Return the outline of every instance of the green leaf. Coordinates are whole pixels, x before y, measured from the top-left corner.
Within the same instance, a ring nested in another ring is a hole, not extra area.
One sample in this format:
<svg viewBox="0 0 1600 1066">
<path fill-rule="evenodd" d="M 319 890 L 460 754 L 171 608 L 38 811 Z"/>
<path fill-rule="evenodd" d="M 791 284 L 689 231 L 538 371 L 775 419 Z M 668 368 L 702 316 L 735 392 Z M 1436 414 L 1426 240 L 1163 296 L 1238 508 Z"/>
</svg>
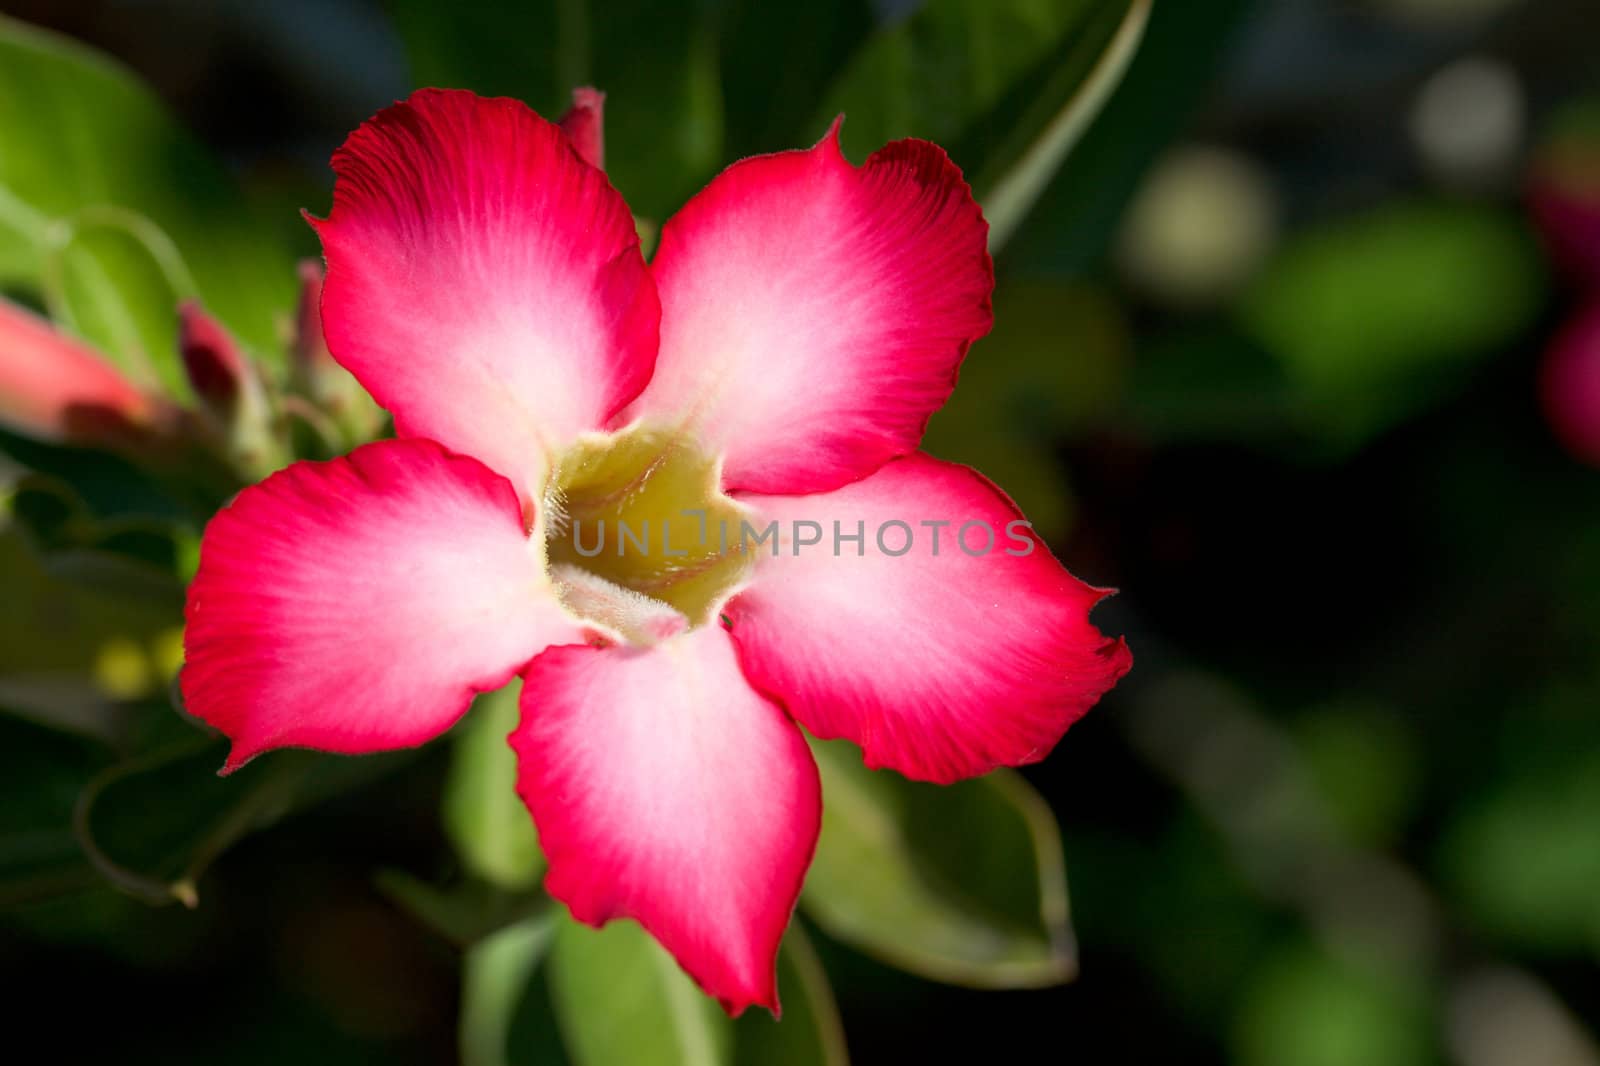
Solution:
<svg viewBox="0 0 1600 1066">
<path fill-rule="evenodd" d="M 1433 1024 L 1424 989 L 1395 971 L 1371 968 L 1309 948 L 1285 949 L 1261 968 L 1246 991 L 1235 1027 L 1233 1060 L 1247 1066 L 1275 1066 L 1286 1063 L 1309 1066 L 1418 1066 L 1440 1060 L 1432 1040 Z"/>
<path fill-rule="evenodd" d="M 9 502 L 9 510 L 16 520 L 16 530 L 24 536 L 47 575 L 92 590 L 100 596 L 175 608 L 181 606 L 184 591 L 177 573 L 181 525 L 163 518 L 131 516 L 103 519 L 92 514 L 83 500 L 64 482 L 40 475 L 31 475 L 18 481 Z"/>
<path fill-rule="evenodd" d="M 781 1021 L 764 1011 L 750 1011 L 736 1020 L 734 1036 L 734 1066 L 848 1066 L 849 1061 L 842 1024 L 827 976 L 800 924 L 794 922 L 787 933 L 777 963 L 782 1012 Z"/>
<path fill-rule="evenodd" d="M 1543 271 L 1537 250 L 1524 225 L 1496 211 L 1459 205 L 1421 203 L 1386 207 L 1365 216 L 1328 223 L 1300 234 L 1269 268 L 1247 298 L 1243 315 L 1254 336 L 1280 359 L 1303 398 L 1307 416 L 1326 434 L 1355 441 L 1402 419 L 1460 381 L 1471 363 L 1496 350 L 1531 321 L 1543 299 Z"/>
<path fill-rule="evenodd" d="M 1081 67 L 1087 56 L 1096 55 L 1080 42 L 1072 57 L 1064 61 L 1041 100 L 1062 101 L 1046 123 L 1027 143 L 1013 161 L 989 165 L 977 181 L 990 227 L 989 244 L 992 252 L 998 252 L 1010 239 L 1096 118 L 1125 74 L 1143 36 L 1153 0 L 1135 0 L 1127 8 L 1116 31 L 1086 70 Z"/>
<path fill-rule="evenodd" d="M 445 887 L 429 883 L 398 869 L 379 870 L 375 878 L 376 888 L 424 925 L 459 947 L 469 947 L 509 926 L 541 913 L 549 904 L 548 897 L 538 892 L 509 893 L 481 881 L 467 880 Z"/>
<path fill-rule="evenodd" d="M 820 124 L 842 111 L 848 118 L 841 135 L 848 154 L 859 159 L 889 141 L 911 136 L 934 140 L 947 148 L 971 178 L 981 201 L 996 192 L 1000 214 L 995 234 L 1002 243 L 1105 99 L 1137 41 L 1145 0 L 1003 0 L 979 5 L 961 0 L 929 0 L 904 20 L 884 26 L 859 51 L 829 93 L 817 120 Z M 1099 63 L 1127 19 L 1131 27 L 1103 68 Z"/>
<path fill-rule="evenodd" d="M 490 883 L 511 890 L 531 888 L 538 883 L 546 865 L 530 815 L 517 794 L 517 763 L 507 739 L 518 723 L 521 683 L 519 679 L 499 691 L 478 696 L 464 721 L 453 733 L 452 763 L 445 784 L 441 816 L 446 831 L 468 871 Z"/>
<path fill-rule="evenodd" d="M 179 901 L 190 907 L 197 905 L 197 879 L 213 860 L 241 837 L 282 817 L 320 757 L 296 752 L 275 756 L 269 769 L 246 780 L 221 778 L 215 773 L 223 754 L 220 740 L 192 734 L 168 746 L 102 770 L 83 787 L 74 810 L 73 830 L 91 863 L 102 876 L 122 890 L 154 906 Z"/>
<path fill-rule="evenodd" d="M 459 1025 L 459 1047 L 462 1066 L 509 1066 L 508 1044 L 513 1021 L 534 972 L 551 944 L 557 925 L 556 911 L 550 910 L 497 931 L 469 949 L 463 962 L 462 1004 Z"/>
<path fill-rule="evenodd" d="M 1493 783 L 1492 790 L 1457 815 L 1444 836 L 1440 857 L 1447 882 L 1477 925 L 1497 937 L 1522 946 L 1553 952 L 1567 951 L 1600 933 L 1600 900 L 1594 889 L 1600 881 L 1600 837 L 1595 828 L 1600 819 L 1600 757 L 1576 755 L 1567 759 L 1547 758 L 1518 772 L 1511 780 Z"/>
<path fill-rule="evenodd" d="M 68 329 L 91 342 L 133 380 L 148 387 L 162 386 L 170 395 L 188 398 L 191 392 L 179 358 L 176 308 L 181 300 L 196 295 L 195 285 L 169 237 L 147 219 L 131 212 L 105 208 L 85 210 L 52 226 L 43 260 L 41 283 L 51 316 Z"/>
<path fill-rule="evenodd" d="M 856 748 L 839 742 L 813 743 L 822 776 L 824 807 L 822 833 L 801 901 L 806 911 L 827 933 L 901 969 L 947 983 L 990 988 L 1047 986 L 1071 979 L 1076 967 L 1059 830 L 1047 805 L 1019 775 L 1007 770 L 945 788 L 913 782 L 891 773 L 867 771 Z"/>
<path fill-rule="evenodd" d="M 292 255 L 275 233 L 257 224 L 228 176 L 170 116 L 146 86 L 115 62 L 75 42 L 10 19 L 0 18 L 0 195 L 0 283 L 40 286 L 63 226 L 82 224 L 85 212 L 131 212 L 169 236 L 206 304 L 259 354 L 277 353 L 276 316 L 292 306 L 295 282 Z M 93 252 L 70 255 L 69 283 L 87 299 L 89 286 L 110 286 L 119 302 L 140 306 L 133 330 L 174 309 L 146 306 L 154 297 L 138 258 L 103 233 L 93 238 Z M 161 256 L 158 239 L 144 243 Z M 176 359 L 171 351 L 151 355 Z"/>
<path fill-rule="evenodd" d="M 1169 143 L 1182 132 L 1206 96 L 1204 88 L 1217 71 L 1233 33 L 1251 5 L 1249 0 L 1214 0 L 1208 3 L 1153 3 L 1144 35 L 1129 67 L 1113 95 L 1040 196 L 1036 205 L 1005 247 L 1010 267 L 1054 274 L 1081 274 L 1102 253 L 1143 173 Z"/>
<path fill-rule="evenodd" d="M 389 6 L 403 37 L 416 83 L 469 88 L 485 94 L 515 96 L 554 120 L 568 108 L 572 88 L 589 83 L 606 92 L 605 132 L 607 173 L 637 214 L 660 220 L 673 211 L 721 166 L 723 125 L 714 19 L 708 5 L 685 9 L 644 0 L 623 0 L 605 5 L 603 13 L 575 0 L 541 0 L 448 6 L 428 0 L 390 0 Z"/>
<path fill-rule="evenodd" d="M 85 860 L 71 829 L 71 814 L 77 793 L 104 757 L 96 746 L 64 732 L 51 732 L 15 718 L 0 716 L 0 771 L 8 785 L 8 801 L 0 807 L 0 911 L 62 893 L 92 887 L 101 884 Z"/>
<path fill-rule="evenodd" d="M 72 828 L 91 863 L 102 876 L 122 890 L 155 906 L 176 901 L 193 908 L 198 902 L 198 879 L 214 860 L 242 838 L 329 797 L 362 785 L 411 757 L 410 752 L 356 759 L 302 751 L 274 752 L 226 778 L 218 776 L 225 746 L 219 738 L 187 732 L 168 744 L 101 770 L 83 786 L 74 809 Z"/>
<path fill-rule="evenodd" d="M 561 920 L 550 962 L 550 983 L 556 1013 L 566 1047 L 575 1066 L 719 1066 L 731 1062 L 732 1024 L 714 1000 L 702 992 L 666 951 L 634 922 L 615 921 L 598 931 L 565 919 Z"/>
</svg>

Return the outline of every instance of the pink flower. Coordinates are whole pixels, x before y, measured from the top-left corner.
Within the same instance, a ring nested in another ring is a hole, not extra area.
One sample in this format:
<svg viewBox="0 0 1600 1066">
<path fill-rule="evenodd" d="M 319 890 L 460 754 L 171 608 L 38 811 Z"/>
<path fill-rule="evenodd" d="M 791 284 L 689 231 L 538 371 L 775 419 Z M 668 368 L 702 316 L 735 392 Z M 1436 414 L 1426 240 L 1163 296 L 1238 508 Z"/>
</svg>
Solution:
<svg viewBox="0 0 1600 1066">
<path fill-rule="evenodd" d="M 801 731 L 856 741 L 870 764 L 939 783 L 1038 760 L 1131 665 L 1124 643 L 1101 636 L 1086 616 L 1103 594 L 1071 577 L 1025 527 L 1010 500 L 975 472 L 916 452 L 925 422 L 949 395 L 967 347 L 990 329 L 992 276 L 984 220 L 959 172 L 939 148 L 917 140 L 889 144 L 857 168 L 842 157 L 835 128 L 814 148 L 748 159 L 729 168 L 664 226 L 653 262 L 644 263 L 629 210 L 598 168 L 598 118 L 581 154 L 565 132 L 515 101 L 426 89 L 368 121 L 336 152 L 333 211 L 315 225 L 329 264 L 321 309 L 330 352 L 394 415 L 399 436 L 328 463 L 298 463 L 245 491 L 209 525 L 187 609 L 186 705 L 233 739 L 228 771 L 267 749 L 293 745 L 353 754 L 416 745 L 447 731 L 475 694 L 524 676 L 519 785 L 550 863 L 545 887 L 585 923 L 638 919 L 729 1012 L 777 1003 L 774 960 L 818 836 L 819 778 Z M 588 555 L 603 526 L 651 527 L 646 549 L 610 534 Z M 740 532 L 775 524 L 776 538 L 750 546 Z"/>
</svg>

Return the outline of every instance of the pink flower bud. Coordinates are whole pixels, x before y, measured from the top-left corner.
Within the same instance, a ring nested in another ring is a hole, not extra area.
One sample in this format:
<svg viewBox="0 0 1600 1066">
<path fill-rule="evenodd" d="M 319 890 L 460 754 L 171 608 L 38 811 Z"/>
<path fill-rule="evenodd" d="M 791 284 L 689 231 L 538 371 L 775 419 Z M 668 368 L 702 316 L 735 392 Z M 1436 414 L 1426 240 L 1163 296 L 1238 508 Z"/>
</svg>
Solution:
<svg viewBox="0 0 1600 1066">
<path fill-rule="evenodd" d="M 323 333 L 320 308 L 324 271 L 322 263 L 315 259 L 304 259 L 297 265 L 301 288 L 297 312 L 293 353 L 300 373 L 308 379 L 313 379 L 322 367 L 333 364 Z"/>
<path fill-rule="evenodd" d="M 1591 465 L 1600 466 L 1600 301 L 1584 309 L 1557 336 L 1547 351 L 1541 371 L 1540 386 L 1542 406 L 1552 431 L 1575 457 Z"/>
<path fill-rule="evenodd" d="M 598 169 L 604 170 L 603 106 L 606 94 L 591 87 L 581 87 L 573 90 L 573 104 L 559 121 L 559 125 L 566 134 L 581 158 Z"/>
<path fill-rule="evenodd" d="M 143 392 L 89 346 L 58 331 L 51 323 L 22 307 L 0 299 L 0 423 L 13 431 L 50 442 L 103 446 L 126 446 L 146 431 L 169 425 L 177 414 L 168 404 Z"/>
<path fill-rule="evenodd" d="M 254 373 L 232 337 L 220 323 L 203 309 L 198 301 L 186 300 L 179 305 L 180 326 L 179 346 L 187 377 L 197 397 L 206 408 L 226 421 L 231 421 L 238 413 L 242 397 L 254 387 Z"/>
</svg>

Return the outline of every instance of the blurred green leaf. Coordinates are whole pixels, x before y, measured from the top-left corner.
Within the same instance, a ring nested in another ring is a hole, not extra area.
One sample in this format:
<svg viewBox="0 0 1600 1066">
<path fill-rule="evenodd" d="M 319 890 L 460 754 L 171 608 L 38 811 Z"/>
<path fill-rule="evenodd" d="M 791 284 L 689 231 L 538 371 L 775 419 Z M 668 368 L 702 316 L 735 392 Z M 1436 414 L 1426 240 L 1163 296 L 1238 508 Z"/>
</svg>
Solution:
<svg viewBox="0 0 1600 1066">
<path fill-rule="evenodd" d="M 469 949 L 463 962 L 462 1004 L 459 1025 L 459 1047 L 462 1066 L 509 1066 L 508 1046 L 512 1023 L 532 977 L 555 935 L 558 919 L 554 909 L 499 930 Z"/>
<path fill-rule="evenodd" d="M 126 210 L 144 218 L 171 237 L 207 305 L 260 355 L 277 355 L 276 316 L 292 306 L 295 281 L 292 256 L 273 232 L 257 225 L 229 178 L 170 117 L 149 89 L 118 64 L 80 44 L 10 19 L 0 21 L 0 208 L 0 282 L 38 286 L 60 226 L 85 211 Z M 153 297 L 145 265 L 102 233 L 93 240 L 91 258 L 68 257 L 69 284 L 75 287 L 104 284 L 114 288 L 117 302 L 139 306 L 133 329 L 149 344 L 148 324 L 175 309 L 146 306 Z M 127 339 L 127 320 L 115 326 Z M 102 318 L 116 313 L 99 308 Z"/>
<path fill-rule="evenodd" d="M 1369 847 L 1390 845 L 1405 831 L 1408 814 L 1413 810 L 1417 783 L 1417 742 L 1403 718 L 1387 708 L 1359 702 L 1343 701 L 1314 709 L 1294 723 L 1298 747 L 1320 795 L 1324 797 L 1342 835 L 1357 845 Z"/>
<path fill-rule="evenodd" d="M 88 677 L 100 650 L 111 640 L 123 639 L 146 643 L 181 620 L 179 600 L 170 592 L 156 597 L 133 597 L 100 587 L 65 581 L 48 570 L 28 538 L 15 526 L 0 531 L 0 584 L 8 610 L 0 610 L 0 678 L 40 678 L 51 675 Z"/>
<path fill-rule="evenodd" d="M 8 713 L 48 728 L 113 745 L 125 740 L 130 728 L 128 708 L 112 700 L 89 679 L 72 673 L 46 673 L 37 675 L 0 676 L 0 712 Z"/>
<path fill-rule="evenodd" d="M 1600 759 L 1543 757 L 1508 780 L 1497 783 L 1487 795 L 1460 813 L 1445 835 L 1440 854 L 1445 877 L 1477 923 L 1494 935 L 1531 948 L 1554 951 L 1590 948 L 1600 925 L 1600 831 Z"/>
<path fill-rule="evenodd" d="M 828 933 L 894 966 L 935 980 L 977 987 L 1041 987 L 1069 980 L 1075 972 L 1075 946 L 1070 927 L 1066 881 L 1058 828 L 1047 805 L 1020 776 L 1007 770 L 945 788 L 912 782 L 892 773 L 866 771 L 857 749 L 840 741 L 812 744 L 822 775 L 824 806 L 822 833 L 801 900 L 806 911 Z"/>
<path fill-rule="evenodd" d="M 731 1062 L 733 1025 L 713 999 L 702 992 L 667 952 L 634 922 L 614 921 L 598 931 L 562 918 L 550 961 L 550 984 L 556 1013 L 566 1047 L 575 1066 L 714 1066 Z"/>
<path fill-rule="evenodd" d="M 187 398 L 192 394 L 179 356 L 176 308 L 181 300 L 196 295 L 194 283 L 170 239 L 147 219 L 128 211 L 90 208 L 54 225 L 44 255 L 41 283 L 47 307 L 58 322 L 95 345 L 132 380 L 148 387 L 160 386 L 174 397 Z"/>
<path fill-rule="evenodd" d="M 750 1011 L 736 1020 L 734 1034 L 734 1066 L 849 1066 L 844 1033 L 827 976 L 800 924 L 793 923 L 787 933 L 778 959 L 778 977 L 783 1019 L 777 1020 L 764 1011 Z"/>
<path fill-rule="evenodd" d="M 1246 1066 L 1421 1066 L 1438 1060 L 1432 1044 L 1433 1025 L 1422 990 L 1393 972 L 1367 968 L 1308 947 L 1283 951 L 1258 970 L 1244 996 L 1235 1025 L 1235 1061 Z"/>
<path fill-rule="evenodd" d="M 522 684 L 518 679 L 499 691 L 479 695 L 463 722 L 454 730 L 451 767 L 445 785 L 441 814 L 444 827 L 468 871 L 499 887 L 513 890 L 531 888 L 541 880 L 545 862 L 530 815 L 517 794 L 517 762 L 507 738 L 517 725 Z"/>
<path fill-rule="evenodd" d="M 181 529 L 175 522 L 161 518 L 128 516 L 102 520 L 91 513 L 82 499 L 67 485 L 54 478 L 33 474 L 18 481 L 7 504 L 17 531 L 25 537 L 46 574 L 56 579 L 75 583 L 101 596 L 167 607 L 175 611 L 182 601 L 183 589 L 178 573 Z"/>
<path fill-rule="evenodd" d="M 1206 84 L 1215 75 L 1227 46 L 1252 0 L 1215 0 L 1209 3 L 1154 3 L 1141 43 L 1119 85 L 1097 119 L 1072 150 L 1069 160 L 1055 175 L 1006 247 L 1005 264 L 1038 273 L 1077 275 L 1083 272 L 1103 253 L 1142 174 L 1165 147 L 1183 131 L 1195 110 L 1206 100 Z"/>
<path fill-rule="evenodd" d="M 73 830 L 93 865 L 109 882 L 149 904 L 158 905 L 178 901 L 193 908 L 197 901 L 196 881 L 210 863 L 240 837 L 283 816 L 320 756 L 292 752 L 275 756 L 268 771 L 244 781 L 217 777 L 216 770 L 223 756 L 222 743 L 213 738 L 191 735 L 161 749 L 106 768 L 86 783 L 74 807 Z"/>
<path fill-rule="evenodd" d="M 174 727 L 161 733 L 178 737 L 101 770 L 81 788 L 73 813 L 73 830 L 90 861 L 106 879 L 124 891 L 154 906 L 179 901 L 192 908 L 198 902 L 198 878 L 222 853 L 249 834 L 274 824 L 288 815 L 378 778 L 412 756 L 409 752 L 353 758 L 295 750 L 270 753 L 228 777 L 218 776 L 225 745 L 221 739 Z M 170 712 L 162 720 L 180 723 Z"/>
<path fill-rule="evenodd" d="M 1294 237 L 1245 300 L 1244 319 L 1262 344 L 1282 360 L 1303 401 L 1305 416 L 1332 437 L 1356 441 L 1412 413 L 1461 381 L 1467 366 L 1506 343 L 1533 319 L 1543 298 L 1543 268 L 1530 234 L 1515 220 L 1492 210 L 1445 204 L 1390 205 L 1361 217 L 1328 223 Z"/>
<path fill-rule="evenodd" d="M 606 92 L 605 128 L 607 173 L 637 214 L 659 220 L 672 211 L 722 165 L 722 115 L 715 20 L 708 4 L 688 10 L 645 0 L 620 0 L 598 9 L 568 0 L 540 0 L 449 6 L 426 0 L 389 0 L 418 84 L 469 88 L 482 93 L 518 97 L 553 120 L 569 107 L 571 89 L 588 83 Z"/>
<path fill-rule="evenodd" d="M 99 883 L 83 856 L 71 829 L 71 813 L 82 784 L 104 758 L 93 744 L 62 732 L 50 732 L 23 721 L 0 715 L 0 773 L 8 784 L 7 802 L 0 805 L 0 911 L 9 912 L 12 908 L 66 891 L 79 890 Z"/>
<path fill-rule="evenodd" d="M 986 166 L 977 183 L 986 216 L 990 223 L 989 244 L 991 251 L 998 253 L 1008 242 L 1096 118 L 1123 77 L 1142 38 L 1153 0 L 1134 0 L 1127 7 L 1115 32 L 1085 70 L 1080 66 L 1092 53 L 1082 49 L 1071 61 L 1063 62 L 1040 99 L 1061 102 L 1044 126 L 1034 133 L 1013 160 L 1000 159 Z"/>
</svg>

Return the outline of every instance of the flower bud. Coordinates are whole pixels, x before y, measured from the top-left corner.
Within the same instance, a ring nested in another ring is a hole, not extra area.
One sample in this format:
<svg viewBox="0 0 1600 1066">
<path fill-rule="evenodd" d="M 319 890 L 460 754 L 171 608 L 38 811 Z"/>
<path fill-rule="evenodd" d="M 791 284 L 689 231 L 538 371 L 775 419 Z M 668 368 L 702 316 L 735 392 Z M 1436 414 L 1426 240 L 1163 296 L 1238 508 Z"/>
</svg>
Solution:
<svg viewBox="0 0 1600 1066">
<path fill-rule="evenodd" d="M 1550 428 L 1571 454 L 1589 464 L 1600 467 L 1600 301 L 1585 308 L 1559 333 L 1547 351 L 1541 370 L 1540 391 L 1543 409 Z"/>
<path fill-rule="evenodd" d="M 326 342 L 320 311 L 322 288 L 325 275 L 323 264 L 319 260 L 305 259 L 298 266 L 301 288 L 296 320 L 296 331 L 292 351 L 296 384 L 312 402 L 327 413 L 352 445 L 374 439 L 382 427 L 385 415 L 358 381 L 333 358 Z"/>
<path fill-rule="evenodd" d="M 252 470 L 270 470 L 279 466 L 282 456 L 273 435 L 270 412 L 262 382 L 257 370 L 229 332 L 195 300 L 186 300 L 179 305 L 179 348 L 187 377 L 201 408 L 224 438 L 230 453 Z"/>
<path fill-rule="evenodd" d="M 23 307 L 0 299 L 0 424 L 15 432 L 49 442 L 136 450 L 140 442 L 165 433 L 176 423 L 177 411 L 170 404 L 141 390 L 89 346 L 57 330 L 51 323 Z"/>
<path fill-rule="evenodd" d="M 580 87 L 573 90 L 573 104 L 559 121 L 559 125 L 567 135 L 581 158 L 598 169 L 604 170 L 603 106 L 606 94 L 591 87 Z"/>
</svg>

